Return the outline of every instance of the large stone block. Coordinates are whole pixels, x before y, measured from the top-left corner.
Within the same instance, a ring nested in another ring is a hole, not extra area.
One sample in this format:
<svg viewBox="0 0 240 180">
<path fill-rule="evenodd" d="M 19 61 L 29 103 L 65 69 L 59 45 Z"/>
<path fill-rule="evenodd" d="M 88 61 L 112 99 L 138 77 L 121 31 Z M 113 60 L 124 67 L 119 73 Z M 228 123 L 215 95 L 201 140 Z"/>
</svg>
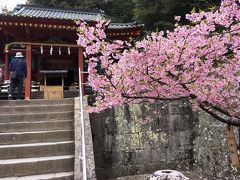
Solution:
<svg viewBox="0 0 240 180">
<path fill-rule="evenodd" d="M 192 160 L 193 159 L 191 149 L 192 149 L 191 145 L 190 147 L 177 147 L 171 146 L 167 148 L 167 162 L 169 163 L 173 162 L 174 164 L 178 165 L 178 162 L 182 162 L 180 161 L 188 159 Z"/>
<path fill-rule="evenodd" d="M 168 146 L 168 140 L 169 142 L 168 136 L 168 132 L 162 131 L 152 131 L 152 136 L 153 140 L 152 138 L 154 144 L 153 147 L 156 148 L 162 147 L 164 148 Z"/>
<path fill-rule="evenodd" d="M 95 158 L 95 162 L 96 162 L 95 164 L 97 168 L 108 168 L 112 167 L 112 158 L 106 157 L 105 153 L 103 152 L 99 152 L 101 153 L 96 153 L 94 154 Z"/>
<path fill-rule="evenodd" d="M 152 153 L 150 149 L 146 150 L 136 150 L 135 155 L 134 159 L 133 157 L 132 160 L 132 164 L 134 165 L 138 165 L 145 164 L 147 162 L 151 161 L 152 157 Z"/>
<path fill-rule="evenodd" d="M 155 131 L 156 132 L 168 132 L 169 128 L 169 114 L 161 114 L 157 115 L 155 119 L 152 121 L 153 122 L 148 125 L 151 126 L 151 130 Z"/>
<path fill-rule="evenodd" d="M 140 114 L 140 117 L 142 113 L 141 108 L 140 106 L 142 105 L 136 104 L 132 104 L 129 108 L 129 110 L 132 116 L 139 116 Z"/>
<path fill-rule="evenodd" d="M 152 129 L 152 123 L 153 125 L 155 121 L 154 117 L 142 117 L 134 116 L 135 128 L 135 132 L 142 132 L 151 131 Z"/>
<path fill-rule="evenodd" d="M 101 118 L 97 119 L 90 119 L 91 128 L 92 130 L 92 134 L 93 138 L 96 136 L 104 136 L 105 131 L 104 130 L 105 119 Z"/>
<path fill-rule="evenodd" d="M 145 166 L 144 164 L 140 164 L 138 165 L 133 165 L 128 168 L 128 175 L 134 175 L 145 174 L 146 173 Z"/>
<path fill-rule="evenodd" d="M 117 129 L 119 134 L 126 134 L 135 133 L 136 131 L 135 127 L 135 123 L 132 117 L 129 117 L 128 119 L 120 117 L 116 117 L 115 120 L 116 118 L 116 123 L 118 123 L 114 126 L 116 126 L 115 129 Z"/>
<path fill-rule="evenodd" d="M 105 137 L 100 135 L 101 136 L 94 136 L 93 134 L 93 142 L 94 152 L 98 153 L 99 152 L 103 152 L 105 149 L 105 145 L 106 147 L 107 143 L 105 143 Z"/>
<path fill-rule="evenodd" d="M 170 115 L 169 118 L 169 129 L 173 131 L 179 131 L 188 130 L 193 128 L 193 122 L 189 115 Z"/>
<path fill-rule="evenodd" d="M 140 148 L 141 149 L 150 149 L 154 148 L 154 142 L 153 135 L 152 131 L 147 131 L 145 132 L 139 132 Z"/>
<path fill-rule="evenodd" d="M 118 123 L 121 123 L 123 122 L 121 121 L 118 122 L 118 119 L 117 118 L 109 117 L 105 119 L 104 126 L 104 132 L 106 136 L 109 135 L 113 136 L 114 135 L 120 132 L 117 132 L 121 129 L 123 129 L 122 126 L 119 126 Z"/>
<path fill-rule="evenodd" d="M 109 135 L 104 137 L 104 141 L 102 145 L 104 146 L 104 152 L 110 152 L 114 151 L 118 149 L 118 143 L 122 143 L 121 142 L 120 140 L 120 142 L 117 140 L 117 136 L 113 135 Z"/>
<path fill-rule="evenodd" d="M 121 150 L 132 150 L 139 149 L 140 147 L 139 136 L 136 132 L 136 134 L 124 134 L 116 136 L 116 149 Z"/>
<path fill-rule="evenodd" d="M 126 150 L 124 151 L 113 151 L 111 152 L 111 156 L 109 160 L 111 160 L 111 163 L 112 167 L 126 166 L 133 165 L 134 163 L 135 158 L 136 160 L 136 151 L 130 151 Z M 104 153 L 105 157 L 107 156 Z M 110 152 L 109 153 L 110 155 Z"/>
<path fill-rule="evenodd" d="M 144 174 L 145 170 L 145 169 L 144 165 L 130 165 L 128 166 L 124 166 L 114 167 L 110 169 L 111 173 L 111 178 L 113 178 L 125 176 L 140 174 Z"/>
<path fill-rule="evenodd" d="M 154 105 L 155 110 L 159 113 L 156 114 L 164 115 L 169 114 L 169 101 L 156 101 L 156 103 L 154 103 L 155 107 Z"/>
<path fill-rule="evenodd" d="M 169 109 L 169 113 L 173 115 L 186 115 L 190 113 L 191 112 L 191 108 L 186 100 L 182 100 L 180 101 L 171 101 L 168 105 Z"/>
<path fill-rule="evenodd" d="M 193 142 L 192 143 L 193 139 L 193 132 L 190 130 L 187 130 L 183 131 L 177 131 L 170 134 L 169 134 L 168 138 L 169 146 L 173 147 L 177 147 L 192 146 Z"/>
<path fill-rule="evenodd" d="M 119 107 L 115 107 L 114 110 L 114 117 L 118 117 L 127 119 L 131 118 L 131 113 L 129 107 L 129 105 L 127 104 L 124 105 Z"/>
<path fill-rule="evenodd" d="M 147 161 L 145 162 L 156 163 L 161 163 L 165 162 L 166 164 L 167 160 L 167 148 L 163 147 L 164 148 L 152 149 L 150 153 L 151 153 L 151 159 L 150 159 Z"/>
<path fill-rule="evenodd" d="M 144 118 L 143 119 L 147 117 L 152 115 L 157 116 L 155 115 L 160 113 L 159 112 L 156 108 L 155 104 L 149 103 L 145 103 L 143 104 L 136 104 L 129 106 L 129 110 L 131 115 L 134 116 L 136 116 L 140 118 Z"/>
<path fill-rule="evenodd" d="M 110 176 L 111 178 L 111 174 L 108 172 L 111 172 L 111 169 L 109 168 L 100 168 L 97 166 L 96 165 L 96 170 L 95 168 L 97 179 L 100 180 L 105 180 L 109 179 Z"/>
<path fill-rule="evenodd" d="M 113 151 L 106 153 L 108 152 L 105 152 L 104 157 L 111 163 L 111 167 L 127 166 L 132 164 L 132 160 L 135 156 L 135 152 L 131 151 L 129 151 L 125 150 L 127 151 Z"/>
<path fill-rule="evenodd" d="M 89 115 L 91 120 L 92 119 L 97 119 L 104 118 L 102 119 L 109 117 L 114 117 L 114 109 L 106 109 L 98 113 L 90 113 Z"/>
</svg>

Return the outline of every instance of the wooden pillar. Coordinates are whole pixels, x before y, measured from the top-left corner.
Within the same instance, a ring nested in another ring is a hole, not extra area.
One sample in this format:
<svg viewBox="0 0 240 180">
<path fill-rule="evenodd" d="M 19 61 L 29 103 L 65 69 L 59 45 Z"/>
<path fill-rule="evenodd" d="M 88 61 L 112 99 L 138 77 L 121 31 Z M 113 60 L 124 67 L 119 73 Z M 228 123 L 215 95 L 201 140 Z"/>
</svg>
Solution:
<svg viewBox="0 0 240 180">
<path fill-rule="evenodd" d="M 31 96 L 31 68 L 32 64 L 31 53 L 31 45 L 27 45 L 26 48 L 26 56 L 27 72 L 27 77 L 25 81 L 25 100 L 29 100 Z"/>
<path fill-rule="evenodd" d="M 5 58 L 4 62 L 5 60 L 4 65 L 5 63 L 4 72 L 4 80 L 8 80 L 9 79 L 9 75 L 8 70 L 9 72 L 9 66 L 8 57 L 9 57 L 8 53 L 5 53 L 5 57 L 3 58 Z"/>
<path fill-rule="evenodd" d="M 78 51 L 78 69 L 81 70 L 81 75 L 79 75 L 79 78 L 81 78 L 82 84 L 82 95 L 84 95 L 84 82 L 85 84 L 84 79 L 83 69 L 84 63 L 83 52 L 83 48 L 80 48 L 79 46 Z M 79 86 L 80 88 L 80 83 Z"/>
</svg>

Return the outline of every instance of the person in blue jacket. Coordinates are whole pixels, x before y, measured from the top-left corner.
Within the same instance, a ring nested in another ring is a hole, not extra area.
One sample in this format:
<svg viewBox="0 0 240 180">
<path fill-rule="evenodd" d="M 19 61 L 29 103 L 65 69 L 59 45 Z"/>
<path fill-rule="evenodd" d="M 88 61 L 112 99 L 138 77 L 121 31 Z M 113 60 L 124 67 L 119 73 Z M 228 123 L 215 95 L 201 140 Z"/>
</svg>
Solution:
<svg viewBox="0 0 240 180">
<path fill-rule="evenodd" d="M 9 72 L 16 71 L 17 71 L 17 77 L 13 79 L 14 78 L 10 78 L 10 85 L 8 99 L 12 99 L 16 86 L 17 88 L 17 99 L 21 99 L 23 91 L 23 82 L 27 75 L 27 71 L 26 62 L 24 57 L 21 52 L 17 52 L 14 59 L 12 60 L 11 61 L 9 65 Z"/>
</svg>

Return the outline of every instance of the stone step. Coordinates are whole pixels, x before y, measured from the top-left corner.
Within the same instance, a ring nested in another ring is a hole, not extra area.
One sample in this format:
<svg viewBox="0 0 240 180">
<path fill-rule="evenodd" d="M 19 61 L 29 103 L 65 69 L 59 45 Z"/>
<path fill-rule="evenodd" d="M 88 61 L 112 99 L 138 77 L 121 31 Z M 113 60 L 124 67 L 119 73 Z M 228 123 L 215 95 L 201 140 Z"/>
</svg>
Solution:
<svg viewBox="0 0 240 180">
<path fill-rule="evenodd" d="M 38 113 L 43 113 L 58 112 L 69 111 L 73 111 L 74 106 L 72 105 L 74 104 L 56 104 L 54 105 L 41 105 L 23 106 L 22 105 L 16 106 L 0 106 L 0 109 L 1 115 L 17 114 L 21 113 L 22 114 L 33 113 L 37 112 Z"/>
<path fill-rule="evenodd" d="M 72 120 L 74 116 L 74 114 L 73 110 L 71 111 L 58 112 L 40 113 L 29 113 L 25 114 L 21 113 L 15 114 L 1 114 L 0 119 L 0 123 L 16 122 L 29 121 L 41 121 L 58 120 Z"/>
<path fill-rule="evenodd" d="M 15 144 L 22 144 L 33 143 L 48 142 L 52 142 L 57 141 L 55 142 L 64 141 L 71 141 L 74 139 L 74 135 L 73 130 L 56 130 L 54 131 L 42 131 L 24 132 L 0 133 L 0 145 Z"/>
<path fill-rule="evenodd" d="M 73 121 L 71 120 L 56 120 L 58 121 L 52 120 L 54 121 L 45 121 L 27 122 L 16 122 L 4 123 L 0 123 L 0 133 L 19 132 L 34 131 L 38 131 L 59 130 L 68 130 L 73 129 Z"/>
<path fill-rule="evenodd" d="M 31 175 L 40 174 L 44 174 L 62 172 L 66 172 L 73 171 L 74 161 L 74 156 L 70 155 L 67 155 L 63 156 L 52 156 L 48 157 L 28 158 L 16 159 L 4 160 L 0 160 L 0 177 L 14 177 Z"/>
<path fill-rule="evenodd" d="M 0 100 L 0 106 L 25 106 L 42 105 L 48 105 L 65 104 L 72 104 L 74 103 L 74 99 L 72 98 L 63 98 L 65 99 L 54 100 L 38 99 L 32 99 L 28 101 L 22 100 Z"/>
<path fill-rule="evenodd" d="M 73 180 L 74 178 L 74 173 L 72 172 L 61 172 L 57 173 L 47 174 L 38 175 L 26 176 L 18 177 L 14 177 L 0 178 L 2 180 Z"/>
<path fill-rule="evenodd" d="M 40 143 L 24 144 L 4 145 L 0 145 L 0 159 L 12 159 L 23 158 L 40 157 L 49 156 L 66 155 L 70 155 L 74 154 L 74 141 L 63 141 L 61 142 L 52 142 Z"/>
</svg>

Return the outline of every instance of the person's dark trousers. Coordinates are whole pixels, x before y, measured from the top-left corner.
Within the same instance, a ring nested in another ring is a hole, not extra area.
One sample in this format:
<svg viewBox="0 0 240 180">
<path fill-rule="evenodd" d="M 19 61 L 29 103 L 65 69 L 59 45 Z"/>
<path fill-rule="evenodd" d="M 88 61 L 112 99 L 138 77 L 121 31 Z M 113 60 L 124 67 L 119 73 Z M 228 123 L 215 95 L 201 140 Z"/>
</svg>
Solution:
<svg viewBox="0 0 240 180">
<path fill-rule="evenodd" d="M 13 97 L 15 89 L 17 88 L 17 99 L 21 99 L 23 90 L 23 78 L 21 77 L 19 77 L 15 79 L 11 79 L 10 83 L 10 87 L 9 96 L 10 94 L 12 98 Z"/>
</svg>

